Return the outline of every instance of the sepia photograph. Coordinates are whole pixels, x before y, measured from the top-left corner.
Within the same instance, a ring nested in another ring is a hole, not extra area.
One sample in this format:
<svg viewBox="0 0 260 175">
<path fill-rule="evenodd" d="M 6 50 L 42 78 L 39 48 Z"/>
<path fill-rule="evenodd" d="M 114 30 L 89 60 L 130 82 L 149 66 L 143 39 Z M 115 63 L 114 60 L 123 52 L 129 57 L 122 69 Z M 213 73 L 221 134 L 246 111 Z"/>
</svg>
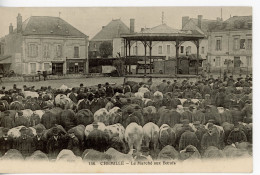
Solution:
<svg viewBox="0 0 260 175">
<path fill-rule="evenodd" d="M 194 173 L 205 172 L 232 173 L 251 173 L 253 169 L 253 110 L 252 105 L 253 85 L 253 20 L 252 6 L 202 6 L 162 7 L 0 7 L 0 169 L 0 173 L 111 173 L 115 172 L 142 173 L 171 173 L 175 172 Z"/>
</svg>

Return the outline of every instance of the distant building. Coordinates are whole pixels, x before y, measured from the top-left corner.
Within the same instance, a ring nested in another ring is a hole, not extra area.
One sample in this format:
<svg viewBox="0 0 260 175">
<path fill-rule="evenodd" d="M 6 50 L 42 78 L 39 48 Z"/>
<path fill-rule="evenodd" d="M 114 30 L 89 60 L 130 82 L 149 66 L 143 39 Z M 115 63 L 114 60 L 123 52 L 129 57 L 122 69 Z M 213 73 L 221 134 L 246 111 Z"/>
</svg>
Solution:
<svg viewBox="0 0 260 175">
<path fill-rule="evenodd" d="M 200 52 L 199 54 L 201 55 L 202 59 L 207 60 L 208 52 L 208 42 L 209 32 L 208 34 L 209 27 L 211 24 L 221 20 L 219 17 L 217 20 L 213 20 L 203 19 L 203 17 L 202 15 L 198 15 L 198 18 L 189 18 L 189 16 L 183 16 L 182 19 L 182 30 L 196 30 L 205 35 L 205 38 L 201 40 L 200 45 Z M 181 53 L 179 54 L 186 54 L 184 55 L 195 54 L 197 51 L 197 49 L 195 45 L 190 41 L 186 41 L 188 42 L 184 42 L 181 46 Z M 205 65 L 206 61 L 205 63 L 204 61 L 204 67 Z"/>
<path fill-rule="evenodd" d="M 100 58 L 101 56 L 99 50 L 100 45 L 104 42 L 106 42 L 110 43 L 113 48 L 112 54 L 108 56 L 111 57 L 116 57 L 120 52 L 120 56 L 123 56 L 124 55 L 124 51 L 123 42 L 124 42 L 120 36 L 121 34 L 130 32 L 130 29 L 119 19 L 114 19 L 107 24 L 107 25 L 102 27 L 101 31 L 100 31 L 90 40 L 89 49 L 89 57 L 92 58 Z M 134 19 L 130 19 L 130 24 L 131 22 L 133 27 L 134 25 Z M 135 29 L 131 27 L 130 27 L 133 31 Z"/>
<path fill-rule="evenodd" d="M 225 21 L 216 23 L 210 27 L 209 36 L 209 51 L 208 58 L 209 62 L 213 68 L 226 68 L 228 62 L 231 69 L 232 68 L 252 68 L 252 16 L 233 16 Z"/>
<path fill-rule="evenodd" d="M 22 22 L 22 16 L 18 13 L 17 20 L 17 28 L 13 29 L 12 23 L 9 27 L 9 34 L 3 38 L 4 48 L 4 53 L 1 57 L 6 57 L 6 59 L 0 61 L 0 65 L 2 65 L 5 70 L 14 70 L 15 73 L 20 74 L 35 74 L 39 71 L 47 71 L 54 74 L 84 73 L 88 73 L 88 36 L 87 36 L 59 17 L 39 16 L 33 16 Z M 9 66 L 6 66 L 7 62 Z"/>
</svg>

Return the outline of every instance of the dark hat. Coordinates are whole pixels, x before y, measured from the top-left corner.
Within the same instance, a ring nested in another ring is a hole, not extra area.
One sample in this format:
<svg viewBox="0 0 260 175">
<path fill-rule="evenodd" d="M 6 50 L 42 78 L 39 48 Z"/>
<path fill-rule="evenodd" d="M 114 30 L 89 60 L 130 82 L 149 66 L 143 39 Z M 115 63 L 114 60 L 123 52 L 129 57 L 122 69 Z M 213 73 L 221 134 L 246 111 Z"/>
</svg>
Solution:
<svg viewBox="0 0 260 175">
<path fill-rule="evenodd" d="M 109 85 L 108 81 L 107 83 L 106 81 L 105 85 Z"/>
<path fill-rule="evenodd" d="M 80 87 L 83 87 L 84 86 L 82 82 L 80 85 Z"/>
<path fill-rule="evenodd" d="M 28 129 L 26 127 L 22 127 L 20 130 L 20 132 L 24 132 Z"/>
</svg>

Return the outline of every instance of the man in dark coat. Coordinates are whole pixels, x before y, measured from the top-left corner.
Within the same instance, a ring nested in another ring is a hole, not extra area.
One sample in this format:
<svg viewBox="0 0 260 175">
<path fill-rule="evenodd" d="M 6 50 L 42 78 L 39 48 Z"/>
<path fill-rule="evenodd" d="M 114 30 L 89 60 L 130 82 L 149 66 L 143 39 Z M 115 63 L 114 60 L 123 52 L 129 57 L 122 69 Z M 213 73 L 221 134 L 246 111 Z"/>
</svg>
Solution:
<svg viewBox="0 0 260 175">
<path fill-rule="evenodd" d="M 239 127 L 240 126 L 236 125 L 229 135 L 227 141 L 228 144 L 234 144 L 243 142 L 247 142 L 247 138 L 243 130 L 239 129 Z"/>
<path fill-rule="evenodd" d="M 208 147 L 213 146 L 219 148 L 219 134 L 215 131 L 213 129 L 213 125 L 214 124 L 210 123 L 208 125 L 208 130 L 203 136 L 201 142 L 201 148 L 204 152 Z"/>
<path fill-rule="evenodd" d="M 68 145 L 67 149 L 71 150 L 76 156 L 81 156 L 82 151 L 81 153 L 80 149 L 81 151 L 81 145 L 79 140 L 75 135 L 74 131 L 72 130 L 71 129 L 68 133 L 69 138 L 68 139 Z"/>
<path fill-rule="evenodd" d="M 10 111 L 5 111 L 3 116 L 1 117 L 0 122 L 0 126 L 2 127 L 11 129 L 12 128 L 15 126 L 14 121 L 14 120 L 10 115 Z"/>
<path fill-rule="evenodd" d="M 14 99 L 10 96 L 8 91 L 5 91 L 5 94 L 2 98 L 1 96 L 1 100 L 6 100 L 8 102 L 9 106 L 10 104 L 13 100 Z"/>
<path fill-rule="evenodd" d="M 54 127 L 57 122 L 57 118 L 56 117 L 48 108 L 49 107 L 45 107 L 45 113 L 42 115 L 41 122 L 45 127 L 46 129 L 50 129 L 50 128 Z"/>
<path fill-rule="evenodd" d="M 72 88 L 72 92 L 70 93 L 69 97 L 76 105 L 78 101 L 76 94 L 74 93 L 76 93 L 76 89 L 74 88 Z"/>
<path fill-rule="evenodd" d="M 112 87 L 110 86 L 108 82 L 106 82 L 105 85 L 105 89 L 106 97 L 113 97 L 114 93 L 114 91 Z"/>
<path fill-rule="evenodd" d="M 16 149 L 21 152 L 21 154 L 25 157 L 27 157 L 31 155 L 35 150 L 35 146 L 33 140 L 33 138 L 28 135 L 27 134 L 27 129 L 26 127 L 22 127 L 20 130 L 21 136 L 14 140 L 14 149 Z"/>
<path fill-rule="evenodd" d="M 199 144 L 199 141 L 195 133 L 189 130 L 186 130 L 181 136 L 179 143 L 179 150 L 184 150 L 188 145 L 192 145 L 197 148 L 198 148 Z"/>
<path fill-rule="evenodd" d="M 66 142 L 66 140 L 63 135 L 60 134 L 58 128 L 54 127 L 52 130 L 52 132 L 53 136 L 47 141 L 47 152 L 50 159 L 56 159 L 57 156 L 61 150 L 67 147 Z"/>
<path fill-rule="evenodd" d="M 29 126 L 29 122 L 27 118 L 23 116 L 23 112 L 21 111 L 17 111 L 18 115 L 19 116 L 15 117 L 15 127 L 20 126 L 30 127 Z"/>
<path fill-rule="evenodd" d="M 41 127 L 37 127 L 36 130 L 36 135 L 33 139 L 34 144 L 35 146 L 35 150 L 39 150 L 43 152 L 44 153 L 46 153 L 46 146 L 47 142 L 45 138 L 43 136 L 43 129 Z"/>
<path fill-rule="evenodd" d="M 4 128 L 3 131 L 3 137 L 0 138 L 0 154 L 3 155 L 8 151 L 8 150 L 13 148 L 13 141 L 12 137 L 8 136 L 7 134 L 9 130 L 8 128 Z"/>
</svg>

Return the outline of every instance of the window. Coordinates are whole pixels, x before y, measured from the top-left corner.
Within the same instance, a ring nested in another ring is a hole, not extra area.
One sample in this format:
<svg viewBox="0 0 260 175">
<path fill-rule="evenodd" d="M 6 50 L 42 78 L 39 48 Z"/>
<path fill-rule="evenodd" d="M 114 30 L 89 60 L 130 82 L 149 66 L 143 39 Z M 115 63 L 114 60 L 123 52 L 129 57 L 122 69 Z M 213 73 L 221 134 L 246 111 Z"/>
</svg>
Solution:
<svg viewBox="0 0 260 175">
<path fill-rule="evenodd" d="M 245 49 L 245 39 L 240 39 L 240 49 Z"/>
<path fill-rule="evenodd" d="M 250 50 L 252 49 L 252 39 L 248 39 L 247 41 L 248 45 L 247 43 L 247 49 Z"/>
<path fill-rule="evenodd" d="M 205 50 L 205 48 L 203 46 L 201 49 L 201 54 L 204 54 Z"/>
<path fill-rule="evenodd" d="M 44 71 L 49 71 L 50 69 L 50 64 L 48 63 L 44 63 Z"/>
<path fill-rule="evenodd" d="M 220 62 L 221 58 L 220 57 L 216 57 L 215 64 L 216 67 L 220 67 Z"/>
<path fill-rule="evenodd" d="M 167 53 L 169 56 L 170 52 L 170 45 L 167 45 Z"/>
<path fill-rule="evenodd" d="M 55 56 L 56 58 L 60 58 L 62 55 L 62 45 L 61 44 L 57 44 L 55 47 Z"/>
<path fill-rule="evenodd" d="M 162 54 L 162 46 L 159 46 L 158 49 L 158 54 Z"/>
<path fill-rule="evenodd" d="M 218 37 L 216 40 L 216 51 L 221 51 L 222 49 L 222 41 L 221 37 Z"/>
<path fill-rule="evenodd" d="M 36 74 L 36 63 L 30 63 L 30 73 L 32 74 Z"/>
<path fill-rule="evenodd" d="M 35 44 L 29 44 L 29 57 L 37 57 L 38 55 L 38 46 Z"/>
<path fill-rule="evenodd" d="M 246 57 L 247 61 L 247 66 L 252 66 L 252 57 L 250 56 L 248 56 Z"/>
<path fill-rule="evenodd" d="M 239 38 L 234 38 L 234 50 L 238 50 L 239 48 Z"/>
<path fill-rule="evenodd" d="M 180 49 L 180 53 L 184 53 L 184 46 L 181 46 Z"/>
<path fill-rule="evenodd" d="M 79 58 L 79 48 L 80 47 L 76 46 L 74 48 L 74 58 Z"/>
<path fill-rule="evenodd" d="M 49 44 L 44 44 L 43 47 L 43 57 L 45 58 L 49 58 L 50 57 L 49 50 Z"/>
</svg>

